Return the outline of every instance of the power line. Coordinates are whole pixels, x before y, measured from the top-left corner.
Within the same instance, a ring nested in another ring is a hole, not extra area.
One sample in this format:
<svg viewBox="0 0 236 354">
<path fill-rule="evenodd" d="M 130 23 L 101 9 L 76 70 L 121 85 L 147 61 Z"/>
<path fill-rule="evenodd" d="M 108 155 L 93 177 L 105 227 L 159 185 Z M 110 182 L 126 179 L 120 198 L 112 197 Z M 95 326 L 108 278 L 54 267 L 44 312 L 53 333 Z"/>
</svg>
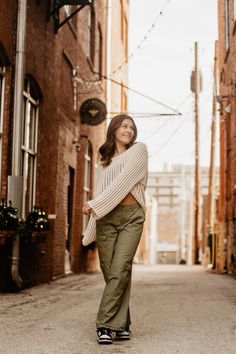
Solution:
<svg viewBox="0 0 236 354">
<path fill-rule="evenodd" d="M 109 80 L 114 83 L 134 93 L 147 99 L 148 100 L 153 102 L 157 104 L 174 112 L 174 114 L 160 113 L 156 113 L 156 115 L 167 115 L 165 116 L 175 115 L 182 116 L 182 113 L 171 107 L 147 95 L 120 82 L 105 75 L 101 75 L 101 74 L 93 70 L 92 69 L 93 74 L 99 75 L 100 78 L 105 78 L 103 79 Z M 91 84 L 97 84 L 101 82 L 101 79 L 97 80 L 85 80 L 80 77 L 77 76 L 73 79 L 84 83 Z"/>
<path fill-rule="evenodd" d="M 165 120 L 163 124 L 159 127 L 150 135 L 146 138 L 142 140 L 145 142 L 154 136 L 163 128 L 173 120 L 171 119 L 167 120 Z M 182 101 L 181 101 L 177 107 L 178 109 L 182 106 L 183 106 L 186 101 L 191 97 L 191 94 L 187 94 Z"/>
<path fill-rule="evenodd" d="M 135 89 L 131 88 L 124 84 L 104 75 L 103 77 L 118 85 L 122 86 L 126 89 L 139 95 L 147 99 L 172 111 L 176 113 L 176 115 L 182 115 L 182 113 L 181 113 L 175 109 L 153 98 Z M 167 115 L 169 115 L 168 113 Z"/>
<path fill-rule="evenodd" d="M 133 51 L 122 64 L 121 64 L 113 71 L 112 71 L 111 75 L 113 75 L 121 69 L 124 65 L 128 64 L 128 62 L 134 55 L 138 50 L 140 50 L 143 44 L 148 38 L 149 34 L 154 30 L 157 22 L 163 15 L 163 13 L 166 7 L 171 1 L 172 0 L 167 0 L 159 12 L 148 31 L 147 31 L 145 35 L 137 46 Z"/>
<path fill-rule="evenodd" d="M 173 119 L 169 119 L 169 120 L 166 121 L 166 119 L 161 126 L 156 129 L 153 133 L 144 139 L 142 140 L 145 142 L 150 139 L 154 136 L 169 123 L 171 123 L 169 122 Z"/>
<path fill-rule="evenodd" d="M 146 113 L 133 112 L 125 111 L 121 111 L 117 112 L 109 112 L 107 113 L 112 115 L 121 114 L 127 114 L 133 116 L 135 119 L 140 118 L 146 118 L 144 119 L 150 118 L 154 118 L 158 116 L 167 117 L 176 116 L 176 113 L 150 113 L 152 114 Z M 111 119 L 112 119 L 112 117 L 108 118 Z"/>
<path fill-rule="evenodd" d="M 183 114 L 183 119 L 177 127 L 173 132 L 161 146 L 153 153 L 152 153 L 150 157 L 151 157 L 158 153 L 169 143 L 179 130 L 182 126 L 185 121 L 186 121 L 186 116 L 187 118 L 189 114 L 192 113 L 192 109 L 191 109 L 185 114 Z M 208 94 L 203 103 L 201 107 L 201 108 L 203 107 L 208 103 L 210 94 Z M 196 151 L 194 149 L 193 152 L 191 154 Z"/>
</svg>

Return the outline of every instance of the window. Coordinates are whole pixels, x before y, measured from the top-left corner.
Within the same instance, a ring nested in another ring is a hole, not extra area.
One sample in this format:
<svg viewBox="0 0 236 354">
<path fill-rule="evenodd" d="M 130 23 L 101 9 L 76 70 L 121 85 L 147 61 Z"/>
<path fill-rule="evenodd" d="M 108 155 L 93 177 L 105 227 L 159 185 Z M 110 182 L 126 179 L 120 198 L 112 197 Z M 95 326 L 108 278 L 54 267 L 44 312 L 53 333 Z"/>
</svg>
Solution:
<svg viewBox="0 0 236 354">
<path fill-rule="evenodd" d="M 71 7 L 72 9 L 71 5 L 65 5 L 64 8 L 65 12 L 67 16 L 70 16 L 72 12 L 72 11 Z"/>
<path fill-rule="evenodd" d="M 70 16 L 76 9 L 78 7 L 74 5 L 64 5 L 64 9 L 66 14 L 66 17 Z M 75 15 L 68 21 L 72 22 L 70 23 L 73 24 L 74 28 L 77 29 L 77 16 Z"/>
<path fill-rule="evenodd" d="M 163 197 L 165 196 L 160 196 L 162 197 L 158 197 L 158 203 L 163 204 L 170 204 L 171 202 L 171 200 L 169 196 Z"/>
<path fill-rule="evenodd" d="M 94 63 L 94 57 L 95 39 L 95 12 L 93 6 L 90 6 L 88 12 L 88 57 L 90 60 L 93 65 Z"/>
<path fill-rule="evenodd" d="M 23 190 L 23 201 L 22 212 L 24 218 L 32 208 L 35 203 L 36 177 L 37 142 L 38 122 L 39 93 L 37 93 L 36 87 L 31 79 L 25 78 L 25 85 L 23 94 L 24 98 L 23 106 L 22 135 L 22 173 L 24 181 Z"/>
<path fill-rule="evenodd" d="M 0 180 L 1 182 L 1 178 L 2 152 L 2 144 L 3 126 L 4 106 L 5 87 L 5 75 L 6 69 L 3 63 L 0 59 Z"/>
<path fill-rule="evenodd" d="M 125 91 L 125 89 L 123 85 L 123 84 L 119 87 L 121 87 L 121 91 L 120 95 L 121 99 L 120 106 L 121 104 L 121 111 L 124 112 L 127 110 L 127 95 Z"/>
<path fill-rule="evenodd" d="M 230 44 L 230 19 L 229 4 L 229 0 L 225 0 L 225 46 L 226 52 L 229 48 Z"/>
<path fill-rule="evenodd" d="M 103 58 L 103 40 L 101 28 L 100 22 L 98 25 L 98 69 L 99 77 L 100 81 L 102 78 L 102 74 Z"/>
<path fill-rule="evenodd" d="M 85 161 L 84 162 L 85 166 L 84 167 L 84 185 L 83 189 L 84 193 L 83 200 L 83 204 L 87 204 L 85 203 L 89 200 L 91 188 L 91 149 L 90 144 L 88 141 L 87 143 L 84 156 Z M 85 215 L 83 215 L 83 233 L 84 233 L 89 220 L 89 216 Z"/>
<path fill-rule="evenodd" d="M 120 27 L 121 39 L 123 42 L 124 34 L 124 30 L 123 17 L 124 15 L 123 2 L 124 1 L 120 0 Z"/>
<path fill-rule="evenodd" d="M 124 14 L 123 24 L 124 22 L 123 28 L 124 26 L 123 34 L 124 32 L 123 36 L 123 40 L 125 52 L 125 57 L 127 60 L 128 54 L 128 25 L 126 16 Z"/>
<path fill-rule="evenodd" d="M 170 188 L 166 188 L 160 187 L 158 189 L 158 194 L 170 194 Z"/>
<path fill-rule="evenodd" d="M 124 46 L 125 52 L 125 56 L 126 60 L 128 56 L 128 38 L 127 40 L 128 32 L 128 24 L 126 15 L 124 9 L 123 2 L 124 1 L 120 0 L 120 15 L 121 37 L 122 42 Z"/>
</svg>

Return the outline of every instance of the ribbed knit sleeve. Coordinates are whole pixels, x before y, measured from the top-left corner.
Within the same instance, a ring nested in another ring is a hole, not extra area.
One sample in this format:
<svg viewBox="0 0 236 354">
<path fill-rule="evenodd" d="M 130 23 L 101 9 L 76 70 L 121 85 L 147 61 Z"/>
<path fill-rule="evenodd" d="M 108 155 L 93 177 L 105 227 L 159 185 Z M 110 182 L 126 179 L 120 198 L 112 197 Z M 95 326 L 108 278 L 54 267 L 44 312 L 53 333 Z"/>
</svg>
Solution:
<svg viewBox="0 0 236 354">
<path fill-rule="evenodd" d="M 133 187 L 143 179 L 145 178 L 147 171 L 147 158 L 148 160 L 146 144 L 140 143 L 136 143 L 123 154 L 126 154 L 126 158 L 124 167 L 116 177 L 109 184 L 104 191 L 92 200 L 88 201 L 87 204 L 92 208 L 95 213 L 95 218 L 99 219 L 106 215 L 118 205 L 129 193 Z"/>
</svg>

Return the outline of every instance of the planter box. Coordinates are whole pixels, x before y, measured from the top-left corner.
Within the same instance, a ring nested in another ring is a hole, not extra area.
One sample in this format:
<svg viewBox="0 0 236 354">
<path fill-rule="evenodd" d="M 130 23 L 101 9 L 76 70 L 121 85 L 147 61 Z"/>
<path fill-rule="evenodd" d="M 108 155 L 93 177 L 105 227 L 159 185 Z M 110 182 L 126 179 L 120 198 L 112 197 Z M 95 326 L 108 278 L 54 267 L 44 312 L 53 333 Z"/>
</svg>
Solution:
<svg viewBox="0 0 236 354">
<path fill-rule="evenodd" d="M 14 237 L 16 235 L 16 231 L 10 230 L 0 230 L 0 246 L 4 245 L 6 241 L 9 237 Z"/>
</svg>

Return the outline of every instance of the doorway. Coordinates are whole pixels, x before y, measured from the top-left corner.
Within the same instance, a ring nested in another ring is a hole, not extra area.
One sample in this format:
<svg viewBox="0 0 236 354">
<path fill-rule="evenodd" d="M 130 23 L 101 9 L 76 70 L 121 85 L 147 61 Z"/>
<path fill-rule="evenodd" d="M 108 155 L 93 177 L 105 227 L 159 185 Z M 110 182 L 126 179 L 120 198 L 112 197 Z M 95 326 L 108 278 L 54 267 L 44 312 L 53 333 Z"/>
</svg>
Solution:
<svg viewBox="0 0 236 354">
<path fill-rule="evenodd" d="M 71 273 L 71 246 L 72 232 L 73 212 L 73 206 L 74 186 L 74 176 L 75 172 L 73 168 L 69 166 L 68 176 L 67 197 L 67 226 L 66 230 L 65 249 L 65 274 L 67 274 Z"/>
</svg>

